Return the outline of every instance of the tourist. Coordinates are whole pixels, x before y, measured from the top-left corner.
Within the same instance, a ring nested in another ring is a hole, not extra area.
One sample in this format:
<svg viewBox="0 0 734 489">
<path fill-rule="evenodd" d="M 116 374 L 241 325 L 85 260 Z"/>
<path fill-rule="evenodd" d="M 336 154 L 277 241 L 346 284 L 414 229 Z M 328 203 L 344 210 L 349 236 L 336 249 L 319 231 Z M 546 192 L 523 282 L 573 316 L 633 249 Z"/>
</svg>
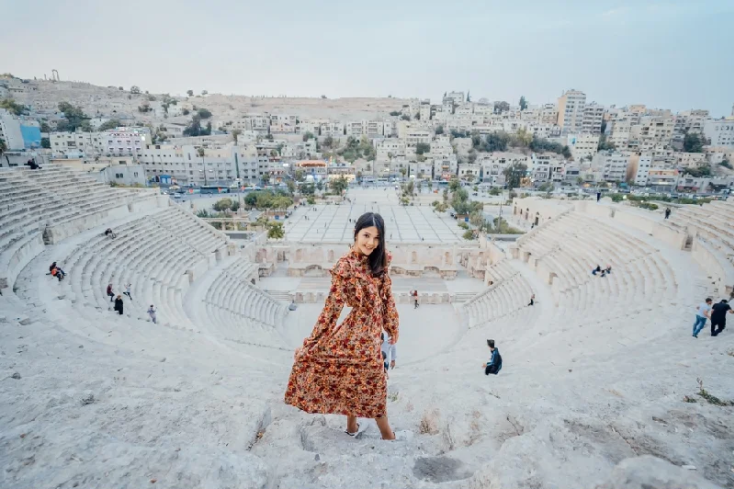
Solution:
<svg viewBox="0 0 734 489">
<path fill-rule="evenodd" d="M 419 305 L 418 293 L 417 290 L 413 290 L 410 294 L 413 298 L 414 302 L 414 309 L 417 309 Z"/>
<path fill-rule="evenodd" d="M 49 268 L 49 273 L 53 276 L 57 277 L 60 281 L 64 278 L 65 278 L 66 273 L 61 269 L 57 266 L 57 262 L 53 262 Z"/>
<path fill-rule="evenodd" d="M 395 368 L 397 356 L 396 350 L 396 346 L 394 343 L 390 343 L 390 337 L 383 332 L 381 335 L 382 344 L 381 349 L 384 355 L 385 354 L 387 359 L 386 364 L 389 364 L 389 368 Z"/>
<path fill-rule="evenodd" d="M 602 192 L 598 191 L 597 190 L 596 197 L 597 202 L 599 202 L 601 198 L 601 193 Z"/>
<path fill-rule="evenodd" d="M 485 366 L 485 375 L 493 374 L 496 375 L 498 374 L 502 367 L 502 358 L 499 352 L 498 348 L 495 347 L 495 340 L 489 339 L 486 341 L 491 352 L 491 356 L 490 361 L 482 365 Z"/>
<path fill-rule="evenodd" d="M 157 324 L 156 317 L 156 311 L 153 304 L 152 306 L 152 303 L 147 311 L 147 315 L 148 314 L 151 320 L 154 324 Z"/>
<path fill-rule="evenodd" d="M 123 300 L 121 295 L 117 295 L 116 299 L 114 301 L 114 310 L 118 312 L 120 316 L 121 315 L 123 314 Z"/>
<path fill-rule="evenodd" d="M 665 218 L 666 220 L 670 218 L 669 217 L 671 213 L 671 210 L 668 206 L 665 211 Z"/>
<path fill-rule="evenodd" d="M 131 292 L 131 285 L 129 282 L 125 287 L 125 291 L 122 293 L 125 295 L 132 301 Z"/>
<path fill-rule="evenodd" d="M 612 269 L 611 265 L 607 264 L 607 266 L 605 270 L 606 274 L 611 274 Z"/>
<path fill-rule="evenodd" d="M 724 330 L 726 326 L 726 316 L 727 312 L 731 315 L 734 311 L 725 299 L 723 299 L 718 303 L 713 305 L 710 317 L 711 321 L 711 336 L 716 336 Z"/>
<path fill-rule="evenodd" d="M 116 238 L 116 234 L 113 232 L 111 228 L 109 228 L 105 230 L 104 235 L 113 239 Z"/>
<path fill-rule="evenodd" d="M 295 352 L 295 360 L 284 397 L 286 402 L 308 413 L 347 414 L 346 432 L 354 436 L 359 430 L 356 417 L 374 418 L 384 440 L 392 440 L 396 437 L 389 424 L 386 405 L 387 387 L 379 340 L 383 328 L 388 334 L 392 345 L 398 341 L 399 321 L 388 272 L 390 258 L 385 248 L 385 225 L 381 215 L 369 212 L 361 216 L 355 224 L 353 245 L 348 253 L 337 261 L 332 270 L 332 285 L 323 310 L 311 334 Z M 352 308 L 345 320 L 338 325 L 338 319 L 345 305 Z"/>
<path fill-rule="evenodd" d="M 707 318 L 710 318 L 710 314 L 712 307 L 712 298 L 708 298 L 697 307 L 697 312 L 695 320 L 693 327 L 693 332 L 692 336 L 697 339 L 698 333 L 702 330 L 705 325 Z"/>
<path fill-rule="evenodd" d="M 534 306 L 535 298 L 535 294 L 532 294 L 528 306 Z"/>
<path fill-rule="evenodd" d="M 111 303 L 112 302 L 114 301 L 114 297 L 115 295 L 112 289 L 112 285 L 111 283 L 107 286 L 106 293 L 110 298 Z"/>
<path fill-rule="evenodd" d="M 598 266 L 592 270 L 592 275 L 596 275 L 601 272 L 601 268 L 600 265 L 596 265 Z"/>
</svg>

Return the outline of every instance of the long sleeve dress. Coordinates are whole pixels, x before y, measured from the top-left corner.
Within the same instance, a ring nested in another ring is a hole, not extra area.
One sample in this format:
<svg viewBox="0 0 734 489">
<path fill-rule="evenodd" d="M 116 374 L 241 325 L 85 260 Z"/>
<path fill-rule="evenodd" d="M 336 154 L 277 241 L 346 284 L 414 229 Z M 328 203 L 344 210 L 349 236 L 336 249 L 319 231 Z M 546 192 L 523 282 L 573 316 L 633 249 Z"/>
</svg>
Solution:
<svg viewBox="0 0 734 489">
<path fill-rule="evenodd" d="M 381 352 L 381 333 L 383 329 L 397 342 L 399 331 L 399 320 L 391 287 L 391 280 L 386 269 L 381 277 L 373 277 L 369 269 L 367 258 L 352 251 L 339 259 L 332 270 L 332 285 L 323 310 L 310 336 L 305 339 L 302 348 L 296 356 L 285 395 L 285 402 L 309 413 L 340 414 L 369 418 L 376 418 L 386 414 L 387 386 Z M 341 324 L 336 324 L 345 304 L 353 309 Z"/>
</svg>

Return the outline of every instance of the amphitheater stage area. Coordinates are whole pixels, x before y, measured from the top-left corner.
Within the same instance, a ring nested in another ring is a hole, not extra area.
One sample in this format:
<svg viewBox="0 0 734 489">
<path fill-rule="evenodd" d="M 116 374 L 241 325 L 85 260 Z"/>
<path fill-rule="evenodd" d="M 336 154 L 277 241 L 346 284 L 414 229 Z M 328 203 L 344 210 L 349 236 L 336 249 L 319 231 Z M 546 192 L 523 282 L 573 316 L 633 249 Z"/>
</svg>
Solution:
<svg viewBox="0 0 734 489">
<path fill-rule="evenodd" d="M 351 202 L 345 202 L 340 205 L 323 205 L 299 207 L 286 222 L 286 237 L 289 241 L 310 242 L 344 242 L 352 239 L 355 220 L 365 212 L 375 212 L 381 214 L 388 229 L 386 239 L 391 242 L 423 242 L 449 244 L 462 242 L 463 229 L 459 228 L 455 220 L 447 216 L 439 216 L 428 203 L 422 205 L 406 206 L 399 205 L 395 190 L 390 187 L 371 189 L 350 189 L 348 195 Z"/>
<path fill-rule="evenodd" d="M 286 241 L 253 241 L 242 248 L 186 210 L 151 192 L 111 189 L 71 170 L 48 165 L 42 170 L 0 169 L 0 487 L 17 489 L 180 487 L 284 489 L 290 488 L 399 487 L 434 489 L 607 489 L 734 488 L 734 464 L 734 334 L 731 327 L 712 338 L 708 323 L 697 339 L 691 336 L 696 308 L 708 295 L 716 301 L 730 296 L 734 282 L 733 203 L 721 202 L 675 209 L 671 220 L 621 204 L 520 199 L 507 211 L 515 221 L 539 223 L 515 241 L 498 245 L 484 238 L 469 244 L 450 237 L 456 222 L 424 206 L 398 207 L 387 190 L 382 197 L 350 188 L 350 203 L 300 209 L 286 222 L 299 230 Z M 387 406 L 391 427 L 402 436 L 395 442 L 381 441 L 374 421 L 362 419 L 359 436 L 346 436 L 344 416 L 305 414 L 282 402 L 296 347 L 314 325 L 329 286 L 329 270 L 351 239 L 349 220 L 372 208 L 398 223 L 388 246 L 394 255 L 394 293 L 403 299 L 411 288 L 450 300 L 422 303 L 418 309 L 401 299 L 397 367 L 389 372 Z M 500 375 L 484 376 L 488 338 L 494 339 L 504 359 Z M 426 259 L 455 274 L 412 276 L 399 270 Z M 110 283 L 118 295 L 129 285 L 132 298 L 123 295 L 124 314 L 116 314 L 105 290 Z M 297 278 L 287 274 L 287 261 L 324 264 Z M 291 312 L 286 292 L 313 292 Z M 54 260 L 68 274 L 61 282 L 47 273 Z M 596 264 L 613 266 L 604 278 L 589 273 Z M 146 312 L 152 303 L 157 311 L 155 323 Z M 320 218 L 324 232 L 309 230 Z M 114 240 L 103 233 L 108 227 L 116 232 Z M 308 212 L 321 217 L 303 221 Z"/>
</svg>

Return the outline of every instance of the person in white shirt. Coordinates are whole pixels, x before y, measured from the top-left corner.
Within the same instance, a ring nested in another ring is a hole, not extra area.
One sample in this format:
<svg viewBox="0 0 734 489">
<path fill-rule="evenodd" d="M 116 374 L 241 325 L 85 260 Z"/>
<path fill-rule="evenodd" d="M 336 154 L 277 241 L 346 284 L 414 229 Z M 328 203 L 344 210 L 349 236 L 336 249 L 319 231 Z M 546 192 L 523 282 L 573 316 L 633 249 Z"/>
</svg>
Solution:
<svg viewBox="0 0 734 489">
<path fill-rule="evenodd" d="M 396 344 L 389 344 L 390 337 L 384 332 L 381 334 L 382 344 L 381 350 L 385 355 L 385 362 L 388 363 L 391 369 L 395 367 L 397 357 L 396 352 Z"/>
<path fill-rule="evenodd" d="M 705 326 L 707 318 L 711 318 L 710 317 L 712 306 L 712 298 L 707 298 L 704 302 L 699 305 L 696 310 L 696 318 L 693 327 L 693 337 L 697 338 L 699 333 Z"/>
</svg>

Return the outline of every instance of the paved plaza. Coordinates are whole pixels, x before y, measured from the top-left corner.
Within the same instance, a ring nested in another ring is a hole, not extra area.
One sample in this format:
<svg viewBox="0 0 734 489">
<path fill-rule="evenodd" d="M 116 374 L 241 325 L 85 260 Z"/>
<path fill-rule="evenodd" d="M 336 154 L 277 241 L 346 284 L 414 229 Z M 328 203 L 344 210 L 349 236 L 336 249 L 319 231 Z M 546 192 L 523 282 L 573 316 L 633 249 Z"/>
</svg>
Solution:
<svg viewBox="0 0 734 489">
<path fill-rule="evenodd" d="M 327 243 L 352 241 L 354 223 L 363 213 L 371 211 L 381 214 L 385 221 L 387 242 L 423 243 L 439 243 L 446 244 L 462 242 L 463 229 L 458 226 L 456 221 L 448 216 L 438 216 L 428 204 L 409 206 L 400 205 L 395 190 L 391 188 L 378 188 L 376 189 L 349 189 L 347 196 L 352 202 L 345 202 L 340 205 L 317 205 L 298 208 L 286 222 L 285 228 L 287 240 L 299 242 L 320 242 Z"/>
</svg>

